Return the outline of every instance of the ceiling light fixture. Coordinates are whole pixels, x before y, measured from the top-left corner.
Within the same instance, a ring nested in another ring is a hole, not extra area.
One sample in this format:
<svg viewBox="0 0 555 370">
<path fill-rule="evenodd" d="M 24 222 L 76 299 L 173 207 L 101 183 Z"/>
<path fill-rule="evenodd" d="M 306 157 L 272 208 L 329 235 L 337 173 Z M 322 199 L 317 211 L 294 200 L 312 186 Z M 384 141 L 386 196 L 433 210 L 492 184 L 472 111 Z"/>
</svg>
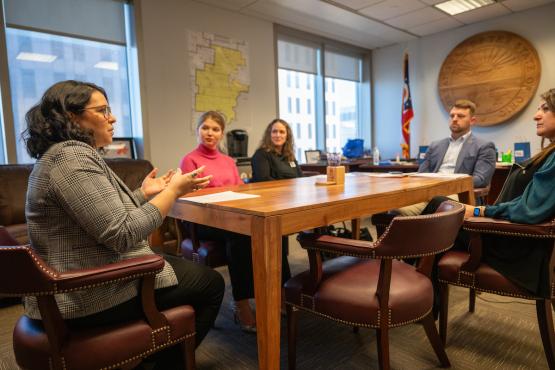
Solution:
<svg viewBox="0 0 555 370">
<path fill-rule="evenodd" d="M 18 60 L 29 61 L 39 62 L 50 63 L 57 59 L 57 56 L 48 54 L 33 53 L 25 52 L 21 52 L 17 55 L 16 59 Z"/>
<path fill-rule="evenodd" d="M 119 66 L 117 62 L 105 61 L 100 61 L 94 65 L 95 68 L 104 69 L 115 71 L 119 70 Z"/>
<path fill-rule="evenodd" d="M 454 15 L 469 11 L 475 9 L 496 3 L 496 0 L 451 0 L 436 4 L 433 6 L 450 15 Z"/>
</svg>

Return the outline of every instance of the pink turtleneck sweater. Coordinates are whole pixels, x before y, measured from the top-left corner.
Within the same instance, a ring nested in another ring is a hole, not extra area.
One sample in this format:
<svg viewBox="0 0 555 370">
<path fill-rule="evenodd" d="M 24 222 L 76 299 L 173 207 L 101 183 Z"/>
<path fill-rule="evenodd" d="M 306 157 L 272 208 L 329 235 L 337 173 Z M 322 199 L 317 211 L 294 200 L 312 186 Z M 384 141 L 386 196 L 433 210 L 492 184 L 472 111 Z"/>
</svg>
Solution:
<svg viewBox="0 0 555 370">
<path fill-rule="evenodd" d="M 190 172 L 202 166 L 206 166 L 203 172 L 202 176 L 213 175 L 208 187 L 218 187 L 222 186 L 243 184 L 243 181 L 239 178 L 238 170 L 233 159 L 217 150 L 213 150 L 208 148 L 202 144 L 199 144 L 197 148 L 184 156 L 180 163 L 181 170 L 185 173 Z"/>
</svg>

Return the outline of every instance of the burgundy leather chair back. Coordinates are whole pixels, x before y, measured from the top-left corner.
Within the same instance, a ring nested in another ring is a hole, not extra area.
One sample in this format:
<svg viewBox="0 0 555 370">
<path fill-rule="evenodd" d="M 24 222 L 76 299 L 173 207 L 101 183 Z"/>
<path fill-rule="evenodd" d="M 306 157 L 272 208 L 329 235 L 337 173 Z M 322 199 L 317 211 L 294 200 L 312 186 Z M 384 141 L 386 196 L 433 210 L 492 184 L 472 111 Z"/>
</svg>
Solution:
<svg viewBox="0 0 555 370">
<path fill-rule="evenodd" d="M 425 256 L 425 255 L 436 254 L 451 247 L 456 237 L 457 231 L 461 226 L 464 216 L 464 207 L 462 204 L 453 202 L 444 202 L 434 214 L 416 216 L 396 217 L 375 244 L 376 252 L 376 256 L 395 258 L 403 258 Z"/>
<path fill-rule="evenodd" d="M 30 294 L 34 292 L 47 292 L 55 290 L 57 273 L 46 266 L 42 259 L 35 254 L 29 246 L 19 246 L 0 246 L 0 283 L 0 295 L 18 296 L 22 296 Z M 19 276 L 26 278 L 16 278 Z"/>
</svg>

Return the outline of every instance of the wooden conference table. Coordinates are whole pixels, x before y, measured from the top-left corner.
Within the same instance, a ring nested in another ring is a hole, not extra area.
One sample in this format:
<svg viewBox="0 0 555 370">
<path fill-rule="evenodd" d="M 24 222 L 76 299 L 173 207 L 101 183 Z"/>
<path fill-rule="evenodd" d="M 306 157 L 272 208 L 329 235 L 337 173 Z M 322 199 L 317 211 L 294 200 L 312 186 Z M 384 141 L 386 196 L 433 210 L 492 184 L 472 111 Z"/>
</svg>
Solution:
<svg viewBox="0 0 555 370">
<path fill-rule="evenodd" d="M 318 176 L 258 183 L 213 189 L 203 189 L 190 195 L 202 195 L 229 190 L 237 192 L 260 195 L 256 198 L 226 201 L 217 203 L 198 203 L 181 198 L 175 204 L 169 216 L 251 236 L 257 322 L 258 359 L 260 369 L 280 369 L 280 316 L 281 284 L 281 236 L 364 216 L 427 200 L 436 195 L 446 195 L 458 193 L 462 202 L 474 204 L 472 177 L 468 176 L 457 178 L 398 177 L 371 177 L 361 173 L 351 173 L 346 176 L 344 185 L 316 186 L 316 180 L 325 180 L 324 176 Z"/>
</svg>

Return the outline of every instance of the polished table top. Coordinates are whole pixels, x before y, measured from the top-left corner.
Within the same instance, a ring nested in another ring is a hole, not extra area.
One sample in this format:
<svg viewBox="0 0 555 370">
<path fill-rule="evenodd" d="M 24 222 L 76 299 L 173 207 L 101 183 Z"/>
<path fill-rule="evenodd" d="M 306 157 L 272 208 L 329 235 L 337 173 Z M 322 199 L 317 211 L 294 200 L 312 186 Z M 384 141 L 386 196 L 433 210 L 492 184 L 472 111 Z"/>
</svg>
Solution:
<svg viewBox="0 0 555 370">
<path fill-rule="evenodd" d="M 454 178 L 402 177 L 372 177 L 362 173 L 351 173 L 346 175 L 344 185 L 317 186 L 315 181 L 322 180 L 323 176 L 308 177 L 201 190 L 189 195 L 194 196 L 230 190 L 257 195 L 261 197 L 206 204 L 201 204 L 182 198 L 175 203 L 170 216 L 251 236 L 256 305 L 257 309 L 257 338 L 260 369 L 279 369 L 280 329 L 281 236 L 345 220 L 357 218 L 427 200 L 437 195 L 459 194 L 460 201 L 471 204 L 475 203 L 471 176 Z"/>
</svg>

